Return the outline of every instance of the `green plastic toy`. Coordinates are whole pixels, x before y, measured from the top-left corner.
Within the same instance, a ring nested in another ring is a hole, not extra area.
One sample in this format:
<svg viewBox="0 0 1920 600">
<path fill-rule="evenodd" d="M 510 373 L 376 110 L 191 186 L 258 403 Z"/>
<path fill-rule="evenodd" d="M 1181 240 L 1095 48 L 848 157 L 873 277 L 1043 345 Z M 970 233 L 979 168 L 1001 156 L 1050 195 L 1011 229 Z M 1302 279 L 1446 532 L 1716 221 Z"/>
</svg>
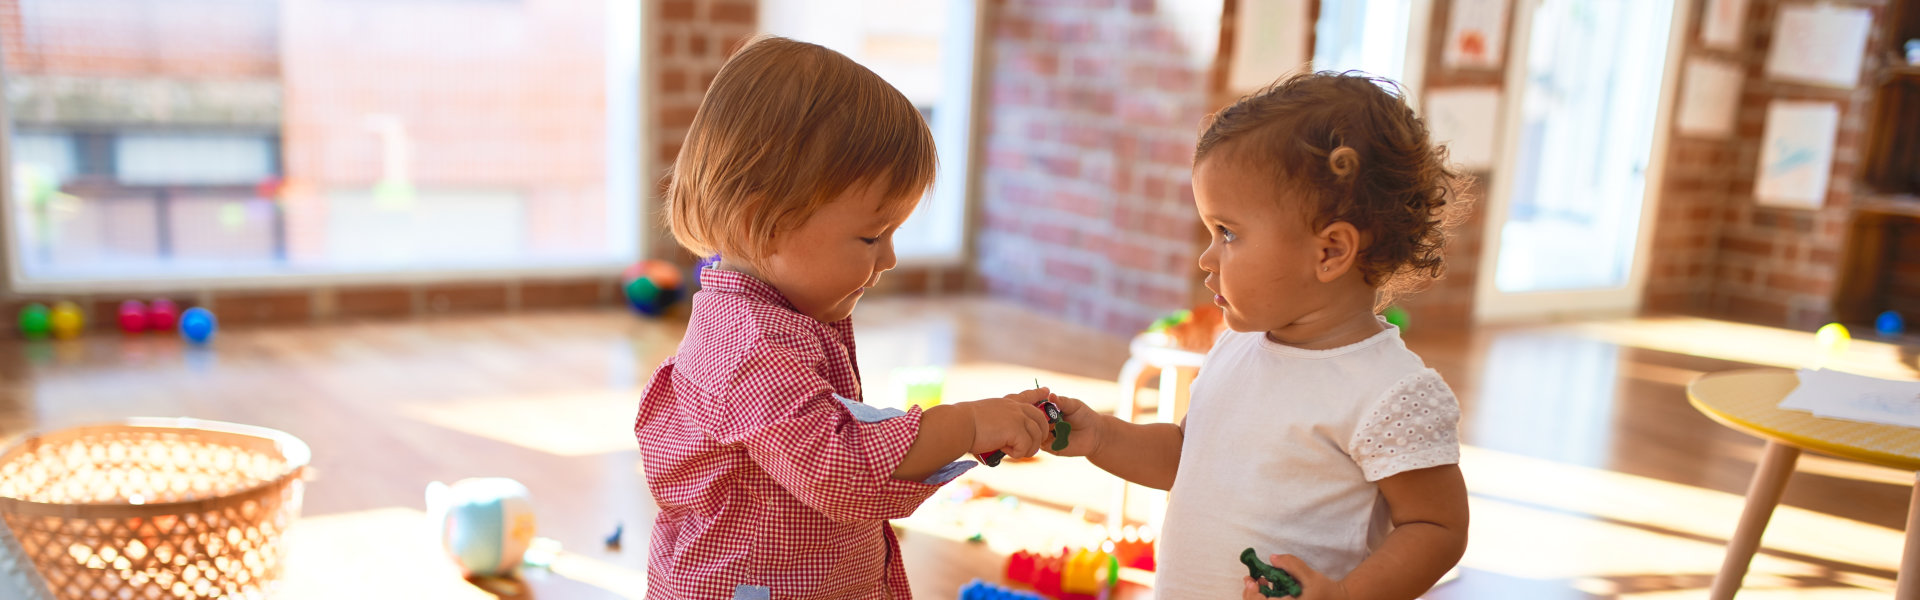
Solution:
<svg viewBox="0 0 1920 600">
<path fill-rule="evenodd" d="M 1302 585 L 1285 570 L 1262 562 L 1254 549 L 1249 547 L 1240 554 L 1240 561 L 1248 567 L 1250 577 L 1261 581 L 1259 588 L 1262 595 L 1269 598 L 1284 597 L 1299 597 L 1302 592 Z"/>
<path fill-rule="evenodd" d="M 51 327 L 50 311 L 42 304 L 35 303 L 28 305 L 19 313 L 18 328 L 24 338 L 37 340 L 48 337 Z"/>
</svg>

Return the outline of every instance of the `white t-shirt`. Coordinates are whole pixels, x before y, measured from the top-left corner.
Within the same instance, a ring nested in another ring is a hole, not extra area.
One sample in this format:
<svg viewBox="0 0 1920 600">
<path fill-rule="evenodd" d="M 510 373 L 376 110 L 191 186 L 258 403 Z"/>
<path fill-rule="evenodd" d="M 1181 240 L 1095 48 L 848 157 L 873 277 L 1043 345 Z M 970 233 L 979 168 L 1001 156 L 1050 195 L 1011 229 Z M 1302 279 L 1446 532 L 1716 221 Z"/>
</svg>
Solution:
<svg viewBox="0 0 1920 600">
<path fill-rule="evenodd" d="M 1305 350 L 1272 342 L 1262 333 L 1227 332 L 1217 341 L 1192 386 L 1181 457 L 1158 546 L 1156 591 L 1159 598 L 1212 600 L 1240 597 L 1247 570 L 1237 557 L 1252 546 L 1264 562 L 1275 554 L 1295 554 L 1328 577 L 1343 578 L 1377 547 L 1391 529 L 1388 510 L 1375 481 L 1401 472 L 1459 462 L 1457 401 L 1443 380 L 1402 343 L 1397 327 L 1387 329 L 1356 344 L 1328 350 Z"/>
</svg>

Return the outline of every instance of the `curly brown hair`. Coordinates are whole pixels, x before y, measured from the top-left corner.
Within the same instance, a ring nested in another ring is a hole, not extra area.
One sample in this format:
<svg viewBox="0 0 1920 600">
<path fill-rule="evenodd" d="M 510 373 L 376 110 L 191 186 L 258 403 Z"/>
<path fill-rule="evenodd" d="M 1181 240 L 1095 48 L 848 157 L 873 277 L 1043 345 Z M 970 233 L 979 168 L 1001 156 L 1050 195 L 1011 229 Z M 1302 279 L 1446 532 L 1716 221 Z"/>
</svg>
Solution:
<svg viewBox="0 0 1920 600">
<path fill-rule="evenodd" d="M 1451 229 L 1465 219 L 1471 200 L 1464 193 L 1472 179 L 1450 166 L 1446 147 L 1431 143 L 1427 126 L 1406 103 L 1397 82 L 1354 72 L 1325 71 L 1291 76 L 1245 97 L 1207 117 L 1194 157 L 1194 165 L 1217 153 L 1269 172 L 1281 188 L 1300 191 L 1306 200 L 1302 205 L 1313 231 L 1336 222 L 1352 223 L 1366 241 L 1355 262 L 1365 282 L 1379 291 L 1378 309 L 1400 295 L 1418 290 L 1445 274 L 1444 248 Z"/>
</svg>

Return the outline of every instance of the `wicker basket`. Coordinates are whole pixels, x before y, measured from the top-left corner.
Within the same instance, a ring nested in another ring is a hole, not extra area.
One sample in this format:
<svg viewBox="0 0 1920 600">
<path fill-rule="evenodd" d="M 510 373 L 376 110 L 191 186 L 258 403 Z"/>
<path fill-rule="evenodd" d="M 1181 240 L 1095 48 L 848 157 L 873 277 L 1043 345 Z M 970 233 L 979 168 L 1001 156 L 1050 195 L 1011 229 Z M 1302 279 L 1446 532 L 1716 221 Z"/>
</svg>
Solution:
<svg viewBox="0 0 1920 600">
<path fill-rule="evenodd" d="M 310 450 L 302 441 L 288 434 L 265 428 L 187 419 L 134 419 L 121 424 L 80 427 L 30 437 L 0 453 L 0 514 L 54 597 L 68 599 L 180 599 L 264 597 L 279 577 L 285 552 L 281 537 L 298 514 Z"/>
</svg>

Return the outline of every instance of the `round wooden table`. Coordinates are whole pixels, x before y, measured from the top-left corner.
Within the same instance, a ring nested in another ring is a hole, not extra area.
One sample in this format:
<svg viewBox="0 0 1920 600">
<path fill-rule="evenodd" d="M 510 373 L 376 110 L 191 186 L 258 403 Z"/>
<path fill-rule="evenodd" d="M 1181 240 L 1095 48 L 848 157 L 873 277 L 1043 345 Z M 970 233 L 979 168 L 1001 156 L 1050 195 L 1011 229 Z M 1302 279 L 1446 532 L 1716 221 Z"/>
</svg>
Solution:
<svg viewBox="0 0 1920 600">
<path fill-rule="evenodd" d="M 1688 385 L 1689 402 L 1703 414 L 1728 427 L 1767 440 L 1766 449 L 1751 482 L 1737 529 L 1729 542 L 1724 564 L 1715 578 L 1710 598 L 1714 600 L 1732 599 L 1739 588 L 1765 528 L 1803 449 L 1912 472 L 1920 472 L 1920 429 L 1816 417 L 1807 412 L 1780 409 L 1776 406 L 1800 384 L 1797 374 L 1792 370 L 1766 368 L 1728 371 L 1700 376 Z M 1920 486 L 1916 486 L 1907 521 L 1903 554 L 1896 586 L 1896 600 L 1920 600 Z"/>
</svg>

